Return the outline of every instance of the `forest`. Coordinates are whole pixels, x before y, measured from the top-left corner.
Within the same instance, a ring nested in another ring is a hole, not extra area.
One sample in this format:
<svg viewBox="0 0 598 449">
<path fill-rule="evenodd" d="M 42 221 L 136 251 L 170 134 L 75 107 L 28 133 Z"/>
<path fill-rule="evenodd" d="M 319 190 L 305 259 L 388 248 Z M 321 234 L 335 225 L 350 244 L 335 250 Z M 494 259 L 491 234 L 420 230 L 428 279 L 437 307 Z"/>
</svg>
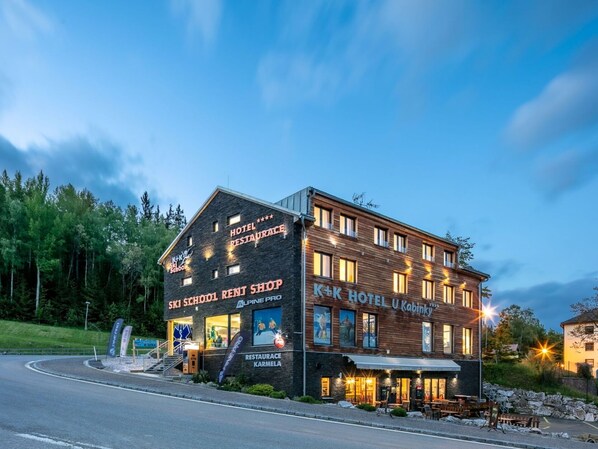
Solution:
<svg viewBox="0 0 598 449">
<path fill-rule="evenodd" d="M 18 171 L 12 177 L 4 170 L 0 179 L 0 319 L 23 321 L 75 327 L 83 327 L 87 308 L 89 329 L 109 330 L 115 319 L 121 317 L 134 328 L 135 335 L 162 336 L 166 333 L 163 318 L 163 269 L 157 262 L 162 253 L 187 223 L 180 205 L 175 208 L 171 205 L 166 213 L 161 213 L 159 207 L 152 203 L 146 191 L 141 198 L 139 205 L 128 204 L 124 209 L 111 201 L 101 202 L 88 189 L 77 190 L 71 185 L 61 185 L 51 191 L 49 178 L 42 173 L 25 180 Z"/>
</svg>

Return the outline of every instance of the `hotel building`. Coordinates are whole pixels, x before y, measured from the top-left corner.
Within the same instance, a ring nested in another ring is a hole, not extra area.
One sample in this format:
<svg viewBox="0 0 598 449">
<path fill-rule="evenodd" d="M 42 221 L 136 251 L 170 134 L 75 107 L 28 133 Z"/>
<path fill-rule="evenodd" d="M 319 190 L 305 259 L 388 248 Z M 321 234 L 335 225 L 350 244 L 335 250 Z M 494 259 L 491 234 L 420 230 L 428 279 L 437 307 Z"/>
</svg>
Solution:
<svg viewBox="0 0 598 449">
<path fill-rule="evenodd" d="M 211 377 L 243 374 L 253 383 L 269 383 L 293 396 L 308 394 L 329 401 L 347 400 L 356 403 L 385 401 L 410 407 L 419 402 L 464 395 L 481 396 L 480 319 L 480 287 L 489 275 L 457 265 L 459 246 L 443 238 L 310 187 L 272 204 L 219 186 L 159 259 L 165 270 L 164 318 L 167 322 L 170 352 L 181 351 L 191 343 L 200 349 L 199 368 L 207 370 Z"/>
</svg>

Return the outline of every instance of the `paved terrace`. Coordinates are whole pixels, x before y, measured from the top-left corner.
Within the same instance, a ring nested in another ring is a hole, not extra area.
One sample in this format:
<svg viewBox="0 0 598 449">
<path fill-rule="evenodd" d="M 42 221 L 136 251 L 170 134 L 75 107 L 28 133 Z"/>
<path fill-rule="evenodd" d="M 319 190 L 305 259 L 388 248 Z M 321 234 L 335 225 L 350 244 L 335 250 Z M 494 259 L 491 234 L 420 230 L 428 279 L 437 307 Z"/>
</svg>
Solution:
<svg viewBox="0 0 598 449">
<path fill-rule="evenodd" d="M 117 359 L 107 362 L 108 369 L 96 369 L 88 365 L 89 357 L 70 357 L 65 358 L 37 361 L 35 368 L 50 374 L 135 390 L 214 403 L 320 419 L 426 434 L 487 443 L 502 444 L 510 447 L 548 449 L 590 449 L 596 445 L 575 440 L 550 436 L 522 433 L 514 430 L 498 431 L 455 423 L 414 418 L 392 418 L 388 415 L 383 414 L 379 416 L 374 412 L 368 412 L 357 409 L 345 409 L 333 404 L 312 405 L 289 400 L 283 400 L 218 390 L 203 384 L 194 384 L 141 374 L 134 374 L 129 372 L 134 365 Z M 576 433 L 598 433 L 589 428 Z"/>
</svg>

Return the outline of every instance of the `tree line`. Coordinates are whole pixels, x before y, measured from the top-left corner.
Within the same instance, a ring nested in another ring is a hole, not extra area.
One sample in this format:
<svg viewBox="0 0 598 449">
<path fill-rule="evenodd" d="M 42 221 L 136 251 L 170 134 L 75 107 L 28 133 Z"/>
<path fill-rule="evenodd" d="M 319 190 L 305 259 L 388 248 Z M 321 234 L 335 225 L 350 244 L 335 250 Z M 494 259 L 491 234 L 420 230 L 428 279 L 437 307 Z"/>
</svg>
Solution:
<svg viewBox="0 0 598 449">
<path fill-rule="evenodd" d="M 69 184 L 60 186 L 51 191 L 49 178 L 41 172 L 36 176 L 26 179 L 17 171 L 12 179 L 5 170 L 0 179 L 0 319 L 5 319 L 71 326 L 83 326 L 87 307 L 89 326 L 108 331 L 116 317 L 121 317 L 134 326 L 135 333 L 146 335 L 162 335 L 166 332 L 163 320 L 163 273 L 156 261 L 187 222 L 180 204 L 175 208 L 171 205 L 165 214 L 152 203 L 146 191 L 141 198 L 139 206 L 130 204 L 124 209 L 110 201 L 101 202 L 87 189 L 78 190 Z"/>
</svg>

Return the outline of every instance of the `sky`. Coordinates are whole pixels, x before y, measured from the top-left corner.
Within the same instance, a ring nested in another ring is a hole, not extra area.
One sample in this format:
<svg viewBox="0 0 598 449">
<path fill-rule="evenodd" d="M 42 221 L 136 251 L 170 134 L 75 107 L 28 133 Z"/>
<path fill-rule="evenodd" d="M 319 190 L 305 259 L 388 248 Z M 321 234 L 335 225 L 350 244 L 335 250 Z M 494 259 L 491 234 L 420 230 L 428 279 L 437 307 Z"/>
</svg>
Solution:
<svg viewBox="0 0 598 449">
<path fill-rule="evenodd" d="M 593 295 L 598 282 L 598 2 L 591 0 L 467 1 L 455 0 L 297 1 L 140 0 L 103 2 L 0 0 L 0 170 L 31 176 L 43 169 L 54 187 L 69 183 L 124 206 L 137 201 L 145 190 L 162 210 L 179 203 L 190 218 L 218 185 L 274 202 L 309 185 L 349 201 L 356 192 L 379 205 L 378 212 L 440 236 L 449 232 L 475 241 L 473 267 L 491 275 L 492 304 L 500 310 L 512 304 L 531 309 L 547 329 L 560 330 L 559 323 L 572 317 L 571 304 Z"/>
</svg>

